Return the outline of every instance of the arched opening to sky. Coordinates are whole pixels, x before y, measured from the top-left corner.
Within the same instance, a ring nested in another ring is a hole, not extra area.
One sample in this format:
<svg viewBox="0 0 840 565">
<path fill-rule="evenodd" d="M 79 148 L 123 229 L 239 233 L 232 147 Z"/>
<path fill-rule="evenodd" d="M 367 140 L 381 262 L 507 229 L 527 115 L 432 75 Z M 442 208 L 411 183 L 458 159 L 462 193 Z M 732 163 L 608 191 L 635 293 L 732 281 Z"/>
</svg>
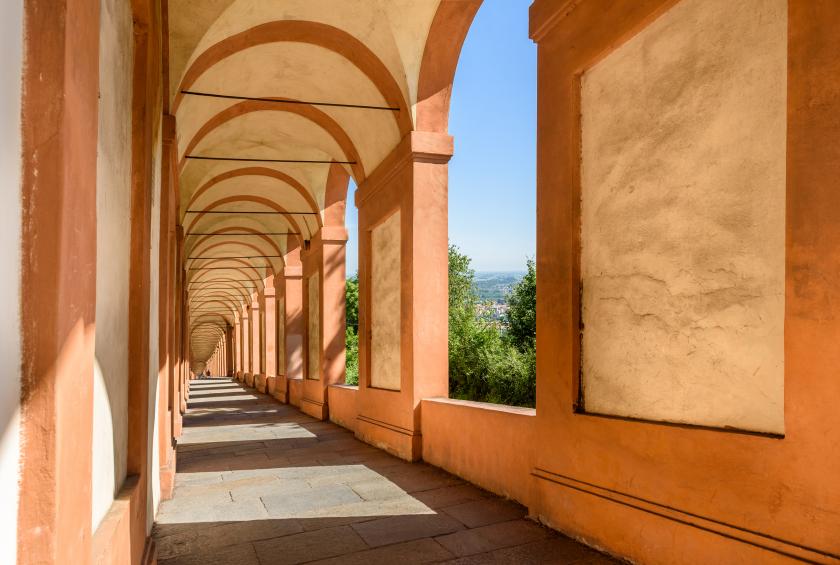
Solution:
<svg viewBox="0 0 840 565">
<path fill-rule="evenodd" d="M 455 77 L 450 112 L 449 132 L 455 137 L 455 154 L 449 164 L 449 240 L 471 259 L 475 271 L 525 271 L 527 258 L 535 258 L 536 217 L 536 47 L 528 35 L 528 10 L 532 0 L 485 0 L 478 12 L 463 46 Z M 347 276 L 353 276 L 358 271 L 357 211 L 353 203 L 355 184 L 350 182 L 346 223 L 350 238 L 347 245 Z"/>
</svg>

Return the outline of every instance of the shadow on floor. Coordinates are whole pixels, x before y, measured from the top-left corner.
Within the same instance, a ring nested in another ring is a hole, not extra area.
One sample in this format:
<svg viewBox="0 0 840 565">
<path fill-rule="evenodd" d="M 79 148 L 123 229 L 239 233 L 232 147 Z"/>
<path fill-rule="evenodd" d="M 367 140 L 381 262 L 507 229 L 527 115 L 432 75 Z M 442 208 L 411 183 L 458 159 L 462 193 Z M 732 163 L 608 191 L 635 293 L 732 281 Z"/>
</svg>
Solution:
<svg viewBox="0 0 840 565">
<path fill-rule="evenodd" d="M 268 565 L 292 563 L 390 564 L 443 562 L 460 563 L 518 563 L 604 564 L 617 562 L 526 518 L 525 507 L 500 498 L 443 471 L 422 463 L 409 464 L 355 439 L 353 433 L 328 422 L 317 421 L 288 406 L 225 379 L 193 380 L 183 434 L 179 441 L 175 496 L 161 505 L 153 532 L 161 565 Z"/>
</svg>

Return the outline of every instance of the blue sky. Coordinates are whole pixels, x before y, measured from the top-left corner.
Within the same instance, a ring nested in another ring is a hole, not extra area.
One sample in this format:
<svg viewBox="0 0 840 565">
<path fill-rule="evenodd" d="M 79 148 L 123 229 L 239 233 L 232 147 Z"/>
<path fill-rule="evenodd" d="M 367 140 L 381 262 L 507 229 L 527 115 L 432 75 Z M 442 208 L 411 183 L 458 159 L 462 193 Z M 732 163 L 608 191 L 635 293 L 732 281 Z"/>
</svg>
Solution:
<svg viewBox="0 0 840 565">
<path fill-rule="evenodd" d="M 528 8 L 532 0 L 485 0 L 474 21 L 463 47 L 456 74 L 451 104 L 449 129 L 455 140 L 455 153 L 449 165 L 449 240 L 473 259 L 473 268 L 479 271 L 524 271 L 526 257 L 535 257 L 536 194 L 535 173 L 536 115 L 536 47 L 528 37 Z M 347 226 L 350 236 L 347 247 L 347 275 L 355 274 L 358 264 L 357 215 L 353 200 L 355 186 L 351 184 L 348 200 Z"/>
</svg>

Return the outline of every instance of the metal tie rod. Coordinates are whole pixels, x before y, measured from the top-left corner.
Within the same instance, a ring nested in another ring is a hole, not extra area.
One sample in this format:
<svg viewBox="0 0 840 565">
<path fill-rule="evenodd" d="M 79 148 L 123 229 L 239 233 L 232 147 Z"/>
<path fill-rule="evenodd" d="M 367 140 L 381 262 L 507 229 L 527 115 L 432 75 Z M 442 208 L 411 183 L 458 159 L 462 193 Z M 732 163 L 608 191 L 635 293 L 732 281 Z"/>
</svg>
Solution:
<svg viewBox="0 0 840 565">
<path fill-rule="evenodd" d="M 202 92 L 187 90 L 180 90 L 181 94 L 195 96 L 236 100 L 242 100 L 266 102 L 285 104 L 293 104 L 330 107 L 351 108 L 376 110 L 393 111 L 399 112 L 401 108 L 397 107 L 357 104 L 328 102 L 305 101 L 283 98 L 252 97 Z"/>
<path fill-rule="evenodd" d="M 191 213 L 196 214 L 256 214 L 305 215 L 318 215 L 321 213 L 309 211 L 305 212 L 293 212 L 270 210 L 197 210 L 189 209 L 184 212 L 189 215 Z M 296 235 L 300 235 L 297 232 Z"/>
<path fill-rule="evenodd" d="M 243 265 L 241 266 L 217 267 L 192 267 L 187 270 L 208 270 L 227 269 L 250 268 L 267 268 L 263 266 Z"/>
<path fill-rule="evenodd" d="M 222 233 L 198 232 L 189 232 L 183 235 L 186 236 L 266 236 L 289 235 L 301 235 L 300 232 L 276 232 L 240 233 L 236 232 Z"/>
<path fill-rule="evenodd" d="M 208 256 L 195 256 L 185 257 L 189 260 L 206 259 L 244 259 L 267 258 L 282 258 L 282 255 L 259 255 L 257 256 L 226 256 L 222 257 Z"/>
<path fill-rule="evenodd" d="M 293 159 L 280 159 L 258 158 L 225 157 L 220 156 L 187 155 L 185 159 L 198 160 L 227 161 L 246 162 L 263 162 L 278 163 L 321 164 L 330 164 L 334 163 L 338 164 L 357 165 L 356 161 L 321 160 Z"/>
</svg>

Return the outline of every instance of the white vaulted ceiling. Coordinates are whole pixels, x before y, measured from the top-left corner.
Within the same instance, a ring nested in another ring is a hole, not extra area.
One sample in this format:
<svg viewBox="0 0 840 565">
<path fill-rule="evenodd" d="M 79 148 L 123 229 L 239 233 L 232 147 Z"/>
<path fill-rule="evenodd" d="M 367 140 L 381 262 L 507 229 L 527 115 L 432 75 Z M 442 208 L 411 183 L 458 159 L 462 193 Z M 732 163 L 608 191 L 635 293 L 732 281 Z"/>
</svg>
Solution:
<svg viewBox="0 0 840 565">
<path fill-rule="evenodd" d="M 180 220 L 186 234 L 185 257 L 200 257 L 187 260 L 193 356 L 199 363 L 211 355 L 222 330 L 266 279 L 284 267 L 284 256 L 315 235 L 323 223 L 330 163 L 335 161 L 360 185 L 413 127 L 420 70 L 429 31 L 441 2 L 437 0 L 168 0 L 168 109 L 177 121 Z M 325 163 L 279 163 L 249 159 L 313 160 Z M 188 159 L 188 155 L 235 158 L 243 161 Z M 182 94 L 181 90 L 233 97 L 225 98 Z M 305 103 L 279 103 L 265 99 L 286 99 Z"/>
</svg>

